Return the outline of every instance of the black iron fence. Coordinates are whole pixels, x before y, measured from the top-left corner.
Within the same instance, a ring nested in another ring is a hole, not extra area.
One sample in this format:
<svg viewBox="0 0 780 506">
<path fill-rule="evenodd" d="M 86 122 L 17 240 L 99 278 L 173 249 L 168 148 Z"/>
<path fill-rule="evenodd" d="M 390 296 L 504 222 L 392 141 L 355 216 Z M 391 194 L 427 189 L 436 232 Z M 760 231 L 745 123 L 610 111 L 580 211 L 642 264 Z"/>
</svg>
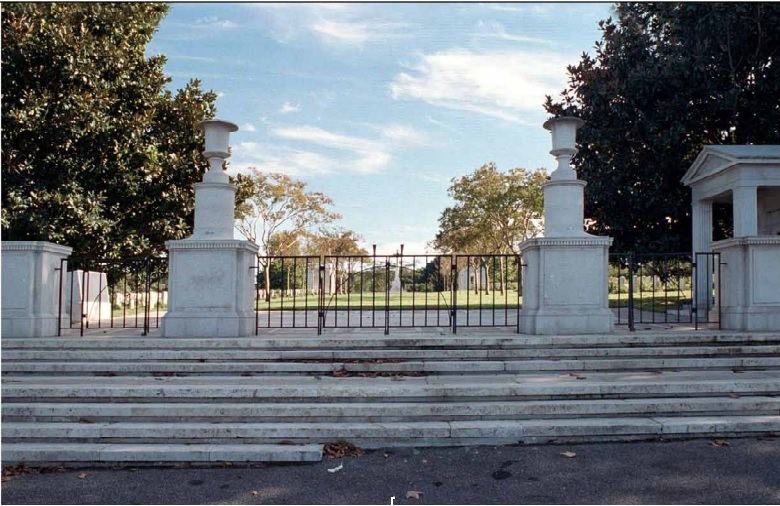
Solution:
<svg viewBox="0 0 780 506">
<path fill-rule="evenodd" d="M 87 329 L 116 328 L 133 328 L 142 330 L 143 335 L 148 334 L 150 328 L 159 328 L 162 316 L 167 309 L 168 297 L 168 258 L 135 258 L 115 259 L 76 257 L 61 260 L 59 284 L 58 336 L 65 330 L 78 329 L 81 336 Z"/>
<path fill-rule="evenodd" d="M 608 289 L 610 306 L 616 315 L 615 320 L 616 325 L 627 325 L 632 332 L 639 324 L 692 324 L 697 330 L 700 325 L 720 324 L 720 257 L 718 253 L 684 253 L 652 254 L 611 253 L 610 258 Z"/>
<path fill-rule="evenodd" d="M 320 334 L 324 328 L 383 328 L 387 334 L 390 328 L 417 327 L 446 327 L 457 333 L 457 327 L 519 327 L 522 289 L 522 272 L 518 256 L 509 254 L 463 255 L 398 255 L 353 255 L 258 257 L 257 294 L 256 300 L 257 328 L 317 328 Z"/>
</svg>

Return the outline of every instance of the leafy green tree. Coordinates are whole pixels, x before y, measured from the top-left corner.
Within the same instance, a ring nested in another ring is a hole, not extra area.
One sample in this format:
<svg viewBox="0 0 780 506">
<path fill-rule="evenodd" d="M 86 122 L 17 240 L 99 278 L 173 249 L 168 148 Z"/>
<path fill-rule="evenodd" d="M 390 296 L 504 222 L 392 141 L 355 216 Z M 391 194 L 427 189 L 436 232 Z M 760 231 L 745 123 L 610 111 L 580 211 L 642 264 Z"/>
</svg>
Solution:
<svg viewBox="0 0 780 506">
<path fill-rule="evenodd" d="M 594 232 L 615 237 L 613 251 L 689 251 L 691 244 L 690 192 L 679 181 L 702 148 L 709 144 L 780 144 L 780 4 L 772 3 L 624 3 L 616 5 L 616 19 L 601 21 L 602 39 L 596 42 L 594 56 L 583 54 L 580 63 L 569 67 L 569 84 L 558 102 L 548 97 L 544 108 L 553 115 L 576 115 L 588 123 L 579 131 L 580 151 L 573 161 L 580 177 L 588 182 L 585 192 L 585 215 L 595 220 Z"/>
<path fill-rule="evenodd" d="M 507 172 L 500 172 L 494 163 L 489 163 L 477 169 L 471 174 L 453 180 L 447 194 L 456 201 L 455 205 L 444 209 L 439 220 L 440 226 L 433 244 L 439 250 L 450 253 L 474 254 L 471 267 L 478 273 L 480 268 L 489 269 L 493 263 L 484 261 L 479 255 L 488 253 L 507 254 L 516 253 L 518 244 L 539 232 L 537 224 L 543 213 L 543 184 L 549 179 L 545 170 L 529 171 L 522 168 L 511 169 Z M 500 288 L 503 293 L 505 271 L 502 257 L 500 261 Z M 478 292 L 480 276 L 476 276 L 474 290 Z"/>
<path fill-rule="evenodd" d="M 195 130 L 195 122 L 213 117 L 215 94 L 202 92 L 196 80 L 174 94 L 164 88 L 171 81 L 163 75 L 164 56 L 145 57 L 144 51 L 168 7 L 161 4 L 6 3 L 2 5 L 2 231 L 4 240 L 48 240 L 74 247 L 74 255 L 121 256 L 156 254 L 164 251 L 164 240 L 182 238 L 191 232 L 193 217 L 193 183 L 198 181 L 206 165 L 201 155 L 202 135 Z"/>
</svg>

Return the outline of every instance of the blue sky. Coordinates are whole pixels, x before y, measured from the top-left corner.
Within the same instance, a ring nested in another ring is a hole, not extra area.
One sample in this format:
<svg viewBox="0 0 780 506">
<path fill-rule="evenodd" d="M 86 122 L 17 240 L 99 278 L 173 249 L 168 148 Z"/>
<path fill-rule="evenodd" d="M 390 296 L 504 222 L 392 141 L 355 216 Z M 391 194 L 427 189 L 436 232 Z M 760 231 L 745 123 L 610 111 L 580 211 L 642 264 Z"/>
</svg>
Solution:
<svg viewBox="0 0 780 506">
<path fill-rule="evenodd" d="M 322 191 L 335 200 L 335 211 L 344 216 L 337 224 L 359 233 L 367 250 L 377 243 L 379 253 L 393 253 L 403 241 L 407 253 L 422 253 L 437 231 L 440 212 L 453 202 L 446 195 L 451 178 L 462 176 L 492 160 L 502 171 L 514 167 L 553 169 L 549 133 L 542 128 L 546 115 L 542 106 L 545 94 L 557 95 L 566 85 L 566 66 L 577 62 L 583 52 L 590 52 L 600 36 L 598 21 L 609 16 L 611 3 L 488 3 L 362 4 L 174 3 L 146 53 L 167 55 L 166 73 L 173 78 L 172 88 L 180 88 L 193 76 L 202 80 L 204 88 L 218 92 L 218 117 L 238 124 L 241 130 L 232 135 L 231 173 L 254 166 L 263 171 L 283 172 L 307 182 L 311 190 Z"/>
</svg>

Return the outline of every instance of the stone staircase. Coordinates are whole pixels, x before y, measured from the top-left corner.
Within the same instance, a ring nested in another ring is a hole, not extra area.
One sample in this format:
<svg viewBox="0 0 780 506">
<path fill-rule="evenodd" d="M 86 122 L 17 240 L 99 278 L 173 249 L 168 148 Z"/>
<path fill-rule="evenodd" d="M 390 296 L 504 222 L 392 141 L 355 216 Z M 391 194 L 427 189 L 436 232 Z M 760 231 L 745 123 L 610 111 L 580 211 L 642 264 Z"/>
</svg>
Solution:
<svg viewBox="0 0 780 506">
<path fill-rule="evenodd" d="M 72 338 L 2 339 L 2 463 L 137 463 L 279 461 L 320 460 L 323 443 L 345 439 L 363 448 L 600 441 L 687 437 L 780 434 L 780 333 L 681 332 L 676 331 L 584 336 L 524 336 L 501 330 L 472 330 L 455 335 L 445 331 L 394 330 L 391 336 L 367 330 L 327 333 L 322 336 L 278 331 L 254 338 L 177 339 L 103 336 Z"/>
</svg>

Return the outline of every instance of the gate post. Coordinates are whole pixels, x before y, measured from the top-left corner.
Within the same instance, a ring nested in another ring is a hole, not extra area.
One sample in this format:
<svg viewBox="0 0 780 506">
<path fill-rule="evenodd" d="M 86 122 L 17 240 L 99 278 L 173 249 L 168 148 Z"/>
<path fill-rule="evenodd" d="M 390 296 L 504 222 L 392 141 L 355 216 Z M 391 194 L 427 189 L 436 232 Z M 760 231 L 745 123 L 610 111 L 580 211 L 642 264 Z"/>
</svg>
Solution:
<svg viewBox="0 0 780 506">
<path fill-rule="evenodd" d="M 44 241 L 2 241 L 2 335 L 6 337 L 53 337 L 59 334 L 60 279 L 67 257 L 72 253 L 72 248 Z"/>
</svg>

